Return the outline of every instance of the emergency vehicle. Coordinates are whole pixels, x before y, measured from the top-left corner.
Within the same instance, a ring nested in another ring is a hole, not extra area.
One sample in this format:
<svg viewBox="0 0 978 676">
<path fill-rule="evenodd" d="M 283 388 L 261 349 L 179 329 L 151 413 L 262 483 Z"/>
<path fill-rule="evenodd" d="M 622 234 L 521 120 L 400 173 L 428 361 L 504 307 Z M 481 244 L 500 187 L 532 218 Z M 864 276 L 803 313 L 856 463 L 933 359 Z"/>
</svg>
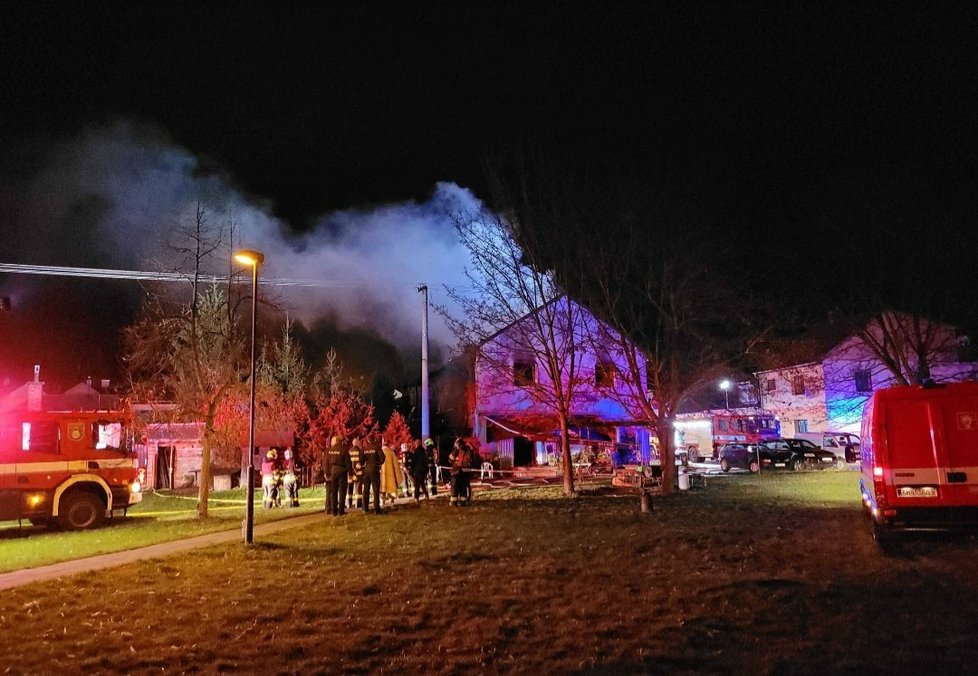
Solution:
<svg viewBox="0 0 978 676">
<path fill-rule="evenodd" d="M 0 520 L 27 520 L 34 524 L 56 523 L 66 529 L 76 530 L 94 527 L 116 511 L 124 511 L 142 499 L 136 456 L 129 450 L 131 445 L 122 413 L 99 411 L 77 412 L 0 412 Z"/>
<path fill-rule="evenodd" d="M 705 458 L 716 458 L 719 448 L 728 443 L 753 443 L 780 438 L 780 424 L 776 417 L 769 412 L 752 408 L 739 408 L 678 415 L 674 424 L 676 431 L 676 451 L 685 450 L 690 461 L 695 462 Z"/>
<path fill-rule="evenodd" d="M 880 538 L 895 530 L 923 530 L 978 526 L 978 383 L 954 383 L 934 386 L 901 386 L 875 391 L 864 407 L 860 451 L 861 470 L 860 489 L 864 504 L 872 521 L 875 537 Z"/>
</svg>

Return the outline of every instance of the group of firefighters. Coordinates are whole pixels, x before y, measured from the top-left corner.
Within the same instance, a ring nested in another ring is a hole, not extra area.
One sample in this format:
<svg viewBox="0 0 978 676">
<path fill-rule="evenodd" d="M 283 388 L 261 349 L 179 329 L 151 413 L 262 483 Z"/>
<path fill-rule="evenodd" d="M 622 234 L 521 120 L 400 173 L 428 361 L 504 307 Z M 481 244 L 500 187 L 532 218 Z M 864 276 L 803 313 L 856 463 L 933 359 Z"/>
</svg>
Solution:
<svg viewBox="0 0 978 676">
<path fill-rule="evenodd" d="M 355 507 L 359 496 L 364 512 L 371 512 L 371 497 L 374 512 L 380 513 L 382 497 L 393 500 L 402 484 L 402 476 L 406 475 L 405 493 L 413 485 L 413 498 L 417 504 L 422 496 L 436 495 L 441 472 L 434 442 L 429 437 L 413 449 L 406 442 L 400 445 L 400 458 L 387 446 L 372 438 L 354 438 L 350 444 L 341 436 L 334 436 L 328 449 L 322 454 L 321 463 L 326 489 L 325 513 L 338 516 Z M 281 507 L 284 493 L 289 507 L 298 507 L 299 477 L 293 451 L 289 447 L 280 455 L 277 448 L 268 451 L 262 465 L 263 504 L 264 508 Z M 471 472 L 477 456 L 460 437 L 455 442 L 448 458 L 449 463 L 451 494 L 449 502 L 450 506 L 467 505 L 471 500 Z"/>
</svg>

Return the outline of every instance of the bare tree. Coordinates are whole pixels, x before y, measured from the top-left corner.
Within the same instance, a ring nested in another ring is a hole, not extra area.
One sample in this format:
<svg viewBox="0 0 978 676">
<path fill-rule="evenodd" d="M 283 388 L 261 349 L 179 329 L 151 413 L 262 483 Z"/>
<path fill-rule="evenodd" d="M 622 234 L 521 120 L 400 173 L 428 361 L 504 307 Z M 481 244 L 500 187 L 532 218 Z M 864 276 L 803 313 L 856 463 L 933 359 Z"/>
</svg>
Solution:
<svg viewBox="0 0 978 676">
<path fill-rule="evenodd" d="M 485 208 L 474 214 L 459 215 L 455 222 L 462 242 L 470 254 L 472 266 L 466 271 L 472 288 L 468 290 L 448 289 L 448 294 L 462 310 L 463 316 L 453 316 L 440 307 L 463 346 L 474 346 L 477 352 L 475 371 L 492 392 L 525 397 L 525 408 L 551 417 L 560 431 L 565 494 L 572 495 L 574 491 L 569 435 L 569 424 L 576 394 L 582 376 L 579 372 L 579 353 L 584 345 L 584 314 L 577 305 L 565 297 L 553 271 L 536 254 L 540 249 L 525 244 L 534 241 L 536 221 L 547 205 L 532 200 L 524 185 L 512 191 L 500 179 L 493 182 L 496 202 L 507 205 L 504 217 Z"/>
<path fill-rule="evenodd" d="M 178 295 L 166 290 L 148 295 L 140 316 L 124 333 L 130 378 L 135 396 L 172 400 L 178 404 L 178 414 L 184 419 L 202 421 L 204 425 L 200 480 L 198 491 L 198 517 L 207 517 L 212 459 L 216 449 L 225 449 L 231 454 L 237 447 L 233 426 L 235 407 L 227 401 L 242 393 L 247 377 L 244 332 L 239 331 L 227 295 L 215 285 L 203 286 L 202 281 L 214 259 L 230 255 L 230 249 L 223 239 L 223 229 L 212 225 L 208 211 L 198 200 L 192 222 L 178 231 L 173 251 L 178 258 L 177 268 L 186 271 L 190 289 L 190 301 L 181 301 Z"/>
</svg>

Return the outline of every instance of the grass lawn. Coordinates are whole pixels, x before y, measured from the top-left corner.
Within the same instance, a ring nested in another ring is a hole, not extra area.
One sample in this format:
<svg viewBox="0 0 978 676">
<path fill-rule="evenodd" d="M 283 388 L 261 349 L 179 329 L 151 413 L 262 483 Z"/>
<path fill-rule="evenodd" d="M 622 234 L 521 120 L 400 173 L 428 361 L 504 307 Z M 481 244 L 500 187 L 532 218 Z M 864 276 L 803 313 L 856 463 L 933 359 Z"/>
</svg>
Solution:
<svg viewBox="0 0 978 676">
<path fill-rule="evenodd" d="M 101 554 L 126 550 L 167 541 L 220 531 L 240 528 L 244 515 L 246 496 L 243 488 L 230 491 L 212 492 L 209 507 L 209 518 L 205 521 L 196 520 L 196 495 L 185 492 L 179 495 L 165 495 L 161 493 L 150 493 L 123 518 L 116 516 L 99 529 L 83 532 L 65 532 L 27 525 L 18 527 L 17 522 L 5 522 L 0 529 L 0 573 Z M 321 511 L 324 497 L 321 489 L 302 490 L 300 496 L 302 506 L 297 509 L 262 510 L 260 502 L 262 494 L 258 491 L 254 522 L 261 523 L 301 513 Z"/>
<path fill-rule="evenodd" d="M 0 596 L 0 663 L 14 672 L 129 673 L 172 671 L 409 673 L 524 672 L 560 673 L 713 672 L 772 673 L 973 671 L 978 657 L 978 581 L 971 573 L 978 547 L 972 538 L 908 541 L 896 555 L 883 556 L 872 541 L 858 501 L 855 472 L 729 476 L 710 481 L 706 489 L 655 500 L 653 513 L 640 514 L 636 496 L 619 497 L 604 485 L 585 486 L 580 498 L 564 499 L 556 488 L 492 492 L 466 508 L 449 508 L 445 502 L 402 507 L 384 516 L 356 514 L 270 535 L 249 548 L 237 543 L 68 579 L 10 590 Z"/>
</svg>

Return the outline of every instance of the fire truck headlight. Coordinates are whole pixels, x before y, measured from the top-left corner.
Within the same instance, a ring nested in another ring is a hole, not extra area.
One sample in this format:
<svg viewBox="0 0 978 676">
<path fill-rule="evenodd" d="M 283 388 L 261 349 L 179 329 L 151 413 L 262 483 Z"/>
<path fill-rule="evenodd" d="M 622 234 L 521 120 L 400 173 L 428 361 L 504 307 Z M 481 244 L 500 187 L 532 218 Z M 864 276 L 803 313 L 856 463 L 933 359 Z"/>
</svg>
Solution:
<svg viewBox="0 0 978 676">
<path fill-rule="evenodd" d="M 32 508 L 39 506 L 44 500 L 43 494 L 34 494 L 27 497 L 27 504 Z"/>
<path fill-rule="evenodd" d="M 141 484 L 138 480 L 132 482 L 129 487 L 130 493 L 141 493 Z"/>
</svg>

